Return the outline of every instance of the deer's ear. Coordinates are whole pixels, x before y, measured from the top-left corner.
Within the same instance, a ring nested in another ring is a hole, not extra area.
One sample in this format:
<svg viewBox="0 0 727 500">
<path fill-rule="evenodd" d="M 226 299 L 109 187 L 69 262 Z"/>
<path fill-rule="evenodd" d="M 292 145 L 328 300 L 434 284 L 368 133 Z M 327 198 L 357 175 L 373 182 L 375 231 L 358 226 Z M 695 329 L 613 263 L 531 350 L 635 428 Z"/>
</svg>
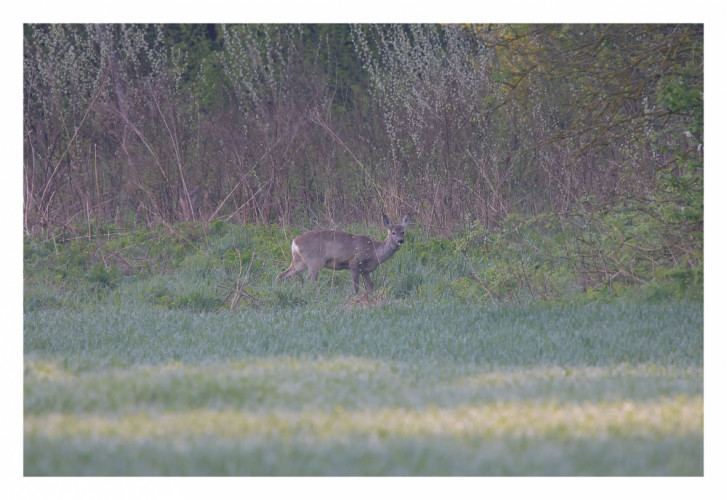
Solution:
<svg viewBox="0 0 727 500">
<path fill-rule="evenodd" d="M 405 227 L 407 226 L 411 219 L 410 215 L 408 214 L 404 216 L 403 220 L 402 218 L 402 223 L 401 225 Z"/>
<path fill-rule="evenodd" d="M 389 228 L 393 225 L 392 224 L 388 216 L 382 212 L 384 226 L 387 228 Z"/>
</svg>

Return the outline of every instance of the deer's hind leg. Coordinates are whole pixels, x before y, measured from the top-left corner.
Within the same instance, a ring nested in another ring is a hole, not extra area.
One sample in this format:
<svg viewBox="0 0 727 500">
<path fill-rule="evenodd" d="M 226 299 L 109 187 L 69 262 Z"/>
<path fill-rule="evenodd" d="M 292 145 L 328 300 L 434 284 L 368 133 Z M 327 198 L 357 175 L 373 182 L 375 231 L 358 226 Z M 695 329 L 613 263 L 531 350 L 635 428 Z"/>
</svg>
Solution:
<svg viewBox="0 0 727 500">
<path fill-rule="evenodd" d="M 323 266 L 315 261 L 314 261 L 306 265 L 308 269 L 308 273 L 307 278 L 310 282 L 315 281 L 321 270 Z"/>
<path fill-rule="evenodd" d="M 299 253 L 293 251 L 291 265 L 277 276 L 276 279 L 287 279 L 304 270 L 308 267 L 301 257 Z"/>
</svg>

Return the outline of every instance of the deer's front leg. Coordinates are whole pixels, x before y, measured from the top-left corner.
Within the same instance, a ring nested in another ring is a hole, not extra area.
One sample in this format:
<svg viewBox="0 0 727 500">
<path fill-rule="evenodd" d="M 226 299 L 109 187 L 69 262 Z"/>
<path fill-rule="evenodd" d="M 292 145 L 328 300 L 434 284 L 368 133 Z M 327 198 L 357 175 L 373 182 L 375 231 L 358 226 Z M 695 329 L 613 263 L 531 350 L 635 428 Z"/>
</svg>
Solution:
<svg viewBox="0 0 727 500">
<path fill-rule="evenodd" d="M 359 288 L 359 270 L 355 267 L 351 267 L 350 270 L 351 275 L 355 294 L 358 294 Z M 365 280 L 365 276 L 364 274 L 364 278 Z"/>
<path fill-rule="evenodd" d="M 364 283 L 368 293 L 372 293 L 373 289 L 371 280 L 370 273 L 366 272 L 362 273 Z"/>
</svg>

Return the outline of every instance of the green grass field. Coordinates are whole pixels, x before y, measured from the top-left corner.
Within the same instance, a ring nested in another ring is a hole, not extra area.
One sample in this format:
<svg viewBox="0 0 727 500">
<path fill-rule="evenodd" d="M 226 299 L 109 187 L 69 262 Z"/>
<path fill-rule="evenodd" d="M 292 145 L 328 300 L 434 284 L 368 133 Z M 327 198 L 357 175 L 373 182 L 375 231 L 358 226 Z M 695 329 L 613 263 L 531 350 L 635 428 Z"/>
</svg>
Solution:
<svg viewBox="0 0 727 500">
<path fill-rule="evenodd" d="M 494 302 L 483 289 L 463 284 L 461 266 L 444 245 L 415 239 L 374 274 L 378 299 L 367 305 L 355 305 L 346 274 L 325 272 L 317 283 L 273 282 L 274 273 L 286 266 L 288 243 L 284 234 L 269 233 L 267 251 L 256 235 L 231 231 L 199 238 L 192 247 L 156 242 L 166 249 L 157 256 L 151 244 L 131 241 L 103 250 L 26 242 L 24 305 L 24 475 L 42 475 L 283 475 L 287 476 L 472 475 L 659 475 L 703 475 L 703 308 L 701 300 L 640 292 L 599 299 Z M 227 287 L 250 264 L 255 276 L 247 290 L 258 302 L 244 303 L 230 311 Z M 118 254 L 139 268 L 131 271 L 110 265 L 110 257 Z M 424 244 L 443 246 L 424 261 L 417 253 Z M 99 267 L 92 262 L 103 251 L 107 266 Z M 485 276 L 487 261 L 483 256 L 478 272 Z"/>
</svg>

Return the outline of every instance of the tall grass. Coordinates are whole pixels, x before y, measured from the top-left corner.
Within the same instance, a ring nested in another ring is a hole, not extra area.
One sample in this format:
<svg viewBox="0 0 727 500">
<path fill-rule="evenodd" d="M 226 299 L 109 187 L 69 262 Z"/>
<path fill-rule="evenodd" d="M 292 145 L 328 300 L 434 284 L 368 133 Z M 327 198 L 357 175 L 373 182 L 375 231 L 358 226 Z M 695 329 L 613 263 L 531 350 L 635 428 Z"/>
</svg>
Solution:
<svg viewBox="0 0 727 500">
<path fill-rule="evenodd" d="M 494 297 L 468 276 L 472 268 L 483 277 L 487 261 L 470 246 L 464 259 L 455 241 L 429 240 L 414 233 L 402 249 L 375 272 L 376 300 L 353 303 L 350 280 L 345 273 L 325 272 L 316 283 L 275 282 L 273 276 L 287 264 L 288 238 L 274 230 L 219 226 L 202 231 L 179 228 L 176 235 L 128 234 L 96 246 L 72 242 L 56 245 L 26 240 L 24 340 L 24 474 L 28 475 L 699 475 L 703 473 L 703 315 L 701 301 L 666 286 L 662 295 L 644 289 L 526 301 L 527 294 Z M 251 270 L 247 291 L 255 300 L 232 307 L 224 300 L 240 271 Z M 93 259 L 106 260 L 103 274 Z"/>
</svg>

